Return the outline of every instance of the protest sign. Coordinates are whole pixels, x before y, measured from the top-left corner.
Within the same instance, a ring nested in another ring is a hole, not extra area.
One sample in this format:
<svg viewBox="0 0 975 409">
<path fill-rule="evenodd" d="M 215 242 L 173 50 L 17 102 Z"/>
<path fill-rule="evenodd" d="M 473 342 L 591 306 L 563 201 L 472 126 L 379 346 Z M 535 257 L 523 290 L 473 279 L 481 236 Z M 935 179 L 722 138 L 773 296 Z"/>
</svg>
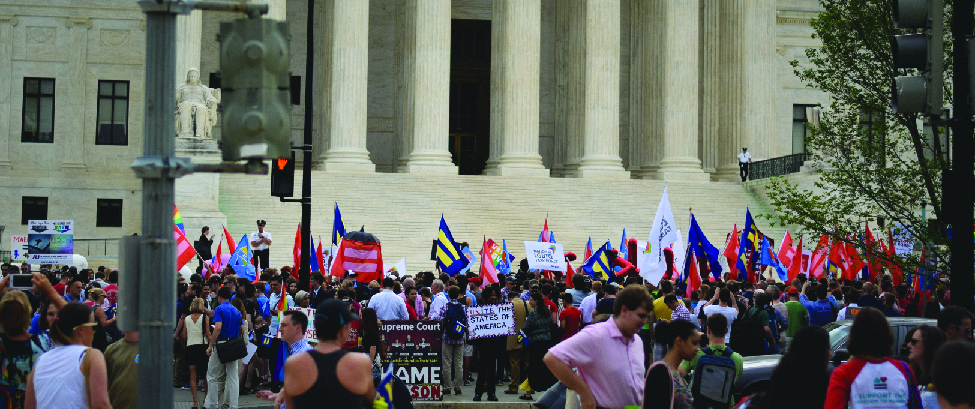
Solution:
<svg viewBox="0 0 975 409">
<path fill-rule="evenodd" d="M 910 228 L 898 223 L 894 223 L 894 226 L 892 230 L 896 255 L 901 256 L 913 254 L 914 246 L 914 242 L 911 236 Z"/>
<path fill-rule="evenodd" d="M 387 358 L 383 365 L 394 364 L 394 375 L 400 378 L 411 392 L 414 401 L 441 401 L 441 367 L 440 360 L 442 329 L 442 321 L 410 321 L 391 320 L 383 322 L 380 330 L 387 346 Z"/>
<path fill-rule="evenodd" d="M 469 334 L 469 339 L 475 339 L 513 335 L 517 333 L 514 320 L 513 307 L 513 303 L 507 303 L 482 305 L 478 306 L 466 307 L 467 323 Z"/>
<path fill-rule="evenodd" d="M 306 329 L 305 338 L 308 342 L 314 343 L 318 343 L 317 333 L 315 327 L 315 309 L 311 308 L 293 307 L 288 309 L 290 311 L 298 311 L 304 313 L 308 320 L 308 328 Z M 280 325 L 278 331 L 275 337 L 280 339 L 281 337 Z"/>
<path fill-rule="evenodd" d="M 566 267 L 562 245 L 557 243 L 543 242 L 525 241 L 526 255 L 530 269 L 539 270 L 557 271 L 566 272 Z"/>
<path fill-rule="evenodd" d="M 27 240 L 28 262 L 32 264 L 71 264 L 73 252 L 73 221 L 57 220 L 29 220 L 28 225 L 28 236 Z"/>
<path fill-rule="evenodd" d="M 27 261 L 28 247 L 28 236 L 11 236 L 11 248 L 10 262 L 22 262 Z"/>
</svg>

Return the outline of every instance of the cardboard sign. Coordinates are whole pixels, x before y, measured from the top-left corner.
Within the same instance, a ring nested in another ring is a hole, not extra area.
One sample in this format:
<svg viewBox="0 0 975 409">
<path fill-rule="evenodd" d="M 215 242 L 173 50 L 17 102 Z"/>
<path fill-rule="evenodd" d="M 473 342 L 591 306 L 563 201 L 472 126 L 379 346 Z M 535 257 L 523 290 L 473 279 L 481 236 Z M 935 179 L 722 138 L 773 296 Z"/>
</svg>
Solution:
<svg viewBox="0 0 975 409">
<path fill-rule="evenodd" d="M 28 236 L 11 236 L 11 262 L 23 262 L 28 260 Z"/>
<path fill-rule="evenodd" d="M 67 220 L 30 220 L 28 224 L 27 247 L 29 264 L 66 264 L 71 262 L 73 258 L 73 221 Z"/>
<path fill-rule="evenodd" d="M 469 335 L 469 339 L 475 339 L 513 335 L 517 333 L 514 320 L 513 303 L 507 303 L 482 305 L 478 306 L 466 307 L 467 323 Z"/>
<path fill-rule="evenodd" d="M 287 310 L 292 311 L 299 311 L 305 314 L 308 319 L 308 328 L 306 329 L 305 338 L 308 341 L 312 343 L 318 343 L 317 333 L 315 327 L 315 309 L 311 308 L 294 307 Z M 280 339 L 281 337 L 280 325 L 278 331 L 275 337 Z"/>
<path fill-rule="evenodd" d="M 566 266 L 562 244 L 542 242 L 525 241 L 526 255 L 530 269 L 539 270 L 557 271 L 566 272 Z"/>
<path fill-rule="evenodd" d="M 441 401 L 441 365 L 440 361 L 441 351 L 442 321 L 427 321 L 391 320 L 382 322 L 380 331 L 388 349 L 387 358 L 383 365 L 394 364 L 394 375 L 400 378 L 408 387 L 414 401 Z"/>
</svg>

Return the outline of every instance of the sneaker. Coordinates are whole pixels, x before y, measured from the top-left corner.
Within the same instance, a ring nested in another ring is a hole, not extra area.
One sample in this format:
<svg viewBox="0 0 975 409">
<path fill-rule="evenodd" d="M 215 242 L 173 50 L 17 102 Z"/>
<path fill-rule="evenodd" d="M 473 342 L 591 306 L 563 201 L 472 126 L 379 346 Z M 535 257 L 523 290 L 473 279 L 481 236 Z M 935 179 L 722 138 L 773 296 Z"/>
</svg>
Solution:
<svg viewBox="0 0 975 409">
<path fill-rule="evenodd" d="M 463 384 L 465 386 L 470 386 L 472 382 L 465 380 Z"/>
<path fill-rule="evenodd" d="M 454 394 L 457 395 L 462 395 L 462 392 L 460 388 L 455 388 L 454 390 Z"/>
<path fill-rule="evenodd" d="M 498 397 L 494 394 L 489 394 L 487 398 L 488 401 L 497 401 L 499 400 Z"/>
<path fill-rule="evenodd" d="M 442 395 L 451 395 L 451 390 L 448 388 L 443 388 L 442 393 Z"/>
<path fill-rule="evenodd" d="M 481 396 L 482 395 L 478 394 L 473 397 L 473 401 L 478 402 L 482 401 L 481 400 Z"/>
<path fill-rule="evenodd" d="M 189 382 L 188 382 L 183 386 L 181 388 L 182 390 L 186 390 L 190 389 L 190 385 L 191 386 Z"/>
</svg>

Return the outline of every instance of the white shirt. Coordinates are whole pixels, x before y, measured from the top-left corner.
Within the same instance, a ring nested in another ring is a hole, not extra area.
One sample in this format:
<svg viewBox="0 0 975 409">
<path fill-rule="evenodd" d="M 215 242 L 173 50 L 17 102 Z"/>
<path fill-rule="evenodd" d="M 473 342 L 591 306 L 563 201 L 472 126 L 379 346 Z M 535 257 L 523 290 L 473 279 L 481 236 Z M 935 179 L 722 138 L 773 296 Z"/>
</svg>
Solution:
<svg viewBox="0 0 975 409">
<path fill-rule="evenodd" d="M 384 289 L 380 292 L 372 296 L 369 303 L 369 307 L 373 308 L 377 315 L 378 319 L 383 320 L 409 320 L 409 316 L 405 302 L 390 289 Z"/>
<path fill-rule="evenodd" d="M 592 311 L 595 309 L 597 301 L 596 302 L 597 293 L 593 292 L 582 300 L 579 307 L 582 313 L 582 319 L 584 323 L 592 323 Z"/>
<path fill-rule="evenodd" d="M 730 338 L 732 322 L 736 319 L 738 314 L 736 309 L 732 307 L 723 307 L 719 305 L 710 305 L 704 308 L 704 312 L 706 316 L 711 316 L 712 314 L 719 313 L 726 316 L 728 324 L 728 328 L 727 332 L 725 336 L 725 342 L 730 344 Z"/>
<path fill-rule="evenodd" d="M 258 241 L 262 241 L 258 234 L 263 234 L 265 238 L 269 240 L 273 240 L 271 235 L 266 229 L 263 233 L 256 231 L 251 234 L 249 238 L 250 243 L 248 243 L 249 245 L 253 242 Z M 268 244 L 262 242 L 259 246 L 252 246 L 251 250 L 265 250 L 269 248 Z"/>
<path fill-rule="evenodd" d="M 442 319 L 444 311 L 448 301 L 448 298 L 446 292 L 441 292 L 435 295 L 434 295 L 430 305 L 429 318 L 432 320 L 438 320 Z"/>
<path fill-rule="evenodd" d="M 746 152 L 742 152 L 737 155 L 738 159 L 739 159 L 740 163 L 748 163 L 751 161 L 751 157 L 750 153 Z"/>
</svg>

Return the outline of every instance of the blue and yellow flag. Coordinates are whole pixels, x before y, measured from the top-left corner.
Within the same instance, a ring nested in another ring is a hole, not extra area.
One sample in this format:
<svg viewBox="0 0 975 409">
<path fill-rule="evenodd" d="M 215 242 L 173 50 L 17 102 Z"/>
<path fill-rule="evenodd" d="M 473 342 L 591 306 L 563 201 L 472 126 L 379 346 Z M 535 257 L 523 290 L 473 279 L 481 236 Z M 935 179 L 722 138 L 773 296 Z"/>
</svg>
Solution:
<svg viewBox="0 0 975 409">
<path fill-rule="evenodd" d="M 383 374 L 380 382 L 377 387 L 377 391 L 380 397 L 375 401 L 374 408 L 393 408 L 393 364 L 390 363 L 387 370 Z"/>
<path fill-rule="evenodd" d="M 582 266 L 583 270 L 587 273 L 595 280 L 608 280 L 615 279 L 615 274 L 607 252 L 611 249 L 611 245 L 608 240 L 604 245 L 599 248 Z"/>
<path fill-rule="evenodd" d="M 334 209 L 333 227 L 332 234 L 332 245 L 338 246 L 342 239 L 346 234 L 346 230 L 344 224 L 341 214 L 336 201 Z"/>
<path fill-rule="evenodd" d="M 469 262 L 467 258 L 463 255 L 452 237 L 452 235 L 442 215 L 437 238 L 437 249 L 436 253 L 438 262 L 442 271 L 453 277 L 458 272 L 463 270 Z"/>
<path fill-rule="evenodd" d="M 239 277 L 244 277 L 252 281 L 256 280 L 256 268 L 251 261 L 252 255 L 249 246 L 249 239 L 240 240 L 236 249 L 228 261 L 228 263 Z M 245 234 L 243 237 L 247 237 Z"/>
<path fill-rule="evenodd" d="M 751 257 L 753 253 L 757 252 L 758 237 L 758 233 L 752 217 L 749 210 L 746 207 L 746 219 L 744 228 L 741 235 L 740 244 L 736 266 L 739 272 L 744 272 L 746 280 L 753 283 L 755 282 L 755 274 Z"/>
</svg>

